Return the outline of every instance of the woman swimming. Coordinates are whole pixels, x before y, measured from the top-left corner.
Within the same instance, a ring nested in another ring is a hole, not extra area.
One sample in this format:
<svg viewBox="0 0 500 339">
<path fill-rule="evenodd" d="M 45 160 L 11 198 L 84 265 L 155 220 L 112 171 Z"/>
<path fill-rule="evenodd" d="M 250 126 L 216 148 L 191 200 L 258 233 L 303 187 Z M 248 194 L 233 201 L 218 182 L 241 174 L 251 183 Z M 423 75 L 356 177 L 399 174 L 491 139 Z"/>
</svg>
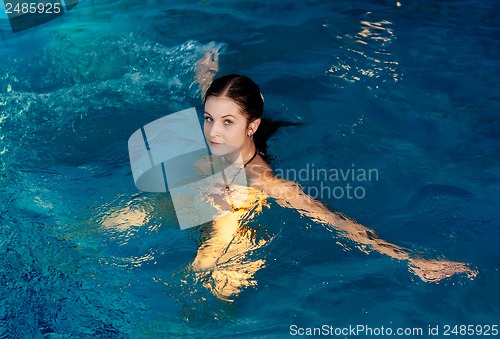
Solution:
<svg viewBox="0 0 500 339">
<path fill-rule="evenodd" d="M 245 222 L 265 207 L 267 197 L 271 197 L 281 206 L 296 209 L 300 214 L 337 231 L 340 236 L 355 242 L 363 252 L 376 251 L 395 259 L 407 261 L 410 271 L 426 282 L 436 282 L 458 273 L 463 273 L 472 279 L 477 275 L 477 271 L 473 270 L 463 263 L 444 260 L 429 260 L 416 256 L 406 249 L 379 238 L 375 232 L 340 213 L 330 210 L 327 206 L 304 193 L 296 183 L 276 177 L 266 160 L 265 145 L 259 132 L 262 127 L 262 116 L 264 105 L 264 99 L 257 84 L 247 77 L 234 74 L 223 76 L 212 82 L 218 70 L 218 56 L 216 51 L 210 51 L 199 61 L 195 76 L 200 85 L 205 106 L 204 119 L 204 136 L 213 156 L 198 161 L 197 166 L 201 172 L 211 173 L 226 168 L 230 164 L 240 161 L 248 180 L 248 188 L 232 184 L 228 176 L 227 184 L 210 198 L 213 204 L 220 208 L 221 214 L 213 223 L 211 233 L 199 249 L 192 266 L 193 270 L 205 278 L 204 285 L 220 298 L 228 300 L 239 292 L 242 287 L 256 284 L 252 279 L 254 274 L 265 264 L 264 260 L 244 261 L 244 253 L 262 247 L 269 239 L 254 240 L 251 230 L 245 229 Z"/>
</svg>

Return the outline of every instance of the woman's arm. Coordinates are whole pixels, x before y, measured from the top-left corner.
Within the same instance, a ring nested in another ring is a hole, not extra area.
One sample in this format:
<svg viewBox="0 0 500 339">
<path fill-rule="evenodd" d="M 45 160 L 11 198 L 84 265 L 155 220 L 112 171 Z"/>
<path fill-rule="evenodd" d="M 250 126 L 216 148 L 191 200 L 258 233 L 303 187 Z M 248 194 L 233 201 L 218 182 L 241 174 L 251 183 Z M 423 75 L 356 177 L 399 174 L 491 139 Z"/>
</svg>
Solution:
<svg viewBox="0 0 500 339">
<path fill-rule="evenodd" d="M 281 205 L 285 207 L 296 209 L 299 213 L 308 217 L 317 222 L 333 228 L 338 231 L 340 235 L 355 242 L 361 251 L 368 253 L 373 250 L 399 260 L 407 260 L 409 265 L 409 270 L 418 276 L 424 281 L 431 282 L 435 282 L 451 276 L 456 273 L 464 273 L 470 278 L 477 276 L 477 271 L 470 269 L 466 264 L 442 260 L 427 260 L 413 255 L 409 250 L 388 242 L 378 237 L 375 231 L 364 226 L 338 212 L 333 212 L 324 204 L 314 199 L 303 192 L 299 185 L 290 181 L 277 178 L 270 175 L 264 175 L 256 184 Z"/>
<path fill-rule="evenodd" d="M 200 84 L 202 99 L 203 100 L 208 89 L 218 71 L 218 52 L 216 49 L 207 51 L 203 57 L 198 61 L 195 76 L 196 81 Z"/>
</svg>

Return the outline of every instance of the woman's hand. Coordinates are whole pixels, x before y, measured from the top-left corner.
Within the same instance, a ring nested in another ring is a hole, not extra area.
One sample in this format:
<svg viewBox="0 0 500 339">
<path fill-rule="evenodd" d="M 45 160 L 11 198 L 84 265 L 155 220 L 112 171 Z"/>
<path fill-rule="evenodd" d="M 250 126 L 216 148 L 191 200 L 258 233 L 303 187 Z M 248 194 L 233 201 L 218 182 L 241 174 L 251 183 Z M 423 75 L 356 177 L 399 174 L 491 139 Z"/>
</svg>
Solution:
<svg viewBox="0 0 500 339">
<path fill-rule="evenodd" d="M 203 73 L 207 72 L 216 73 L 218 72 L 218 50 L 214 49 L 212 49 L 207 51 L 203 57 L 197 62 L 197 68 L 196 73 Z"/>
<path fill-rule="evenodd" d="M 219 69 L 218 64 L 218 56 L 219 58 L 218 50 L 212 49 L 207 51 L 203 57 L 197 62 L 197 66 L 195 74 L 195 79 L 200 85 L 202 93 L 202 99 L 204 98 L 205 94 Z"/>
<path fill-rule="evenodd" d="M 443 279 L 450 277 L 455 274 L 465 273 L 470 280 L 477 276 L 478 272 L 472 269 L 463 263 L 441 260 L 431 259 L 433 260 L 428 260 L 420 258 L 411 258 L 409 261 L 409 271 L 419 276 L 424 282 L 438 282 Z"/>
</svg>

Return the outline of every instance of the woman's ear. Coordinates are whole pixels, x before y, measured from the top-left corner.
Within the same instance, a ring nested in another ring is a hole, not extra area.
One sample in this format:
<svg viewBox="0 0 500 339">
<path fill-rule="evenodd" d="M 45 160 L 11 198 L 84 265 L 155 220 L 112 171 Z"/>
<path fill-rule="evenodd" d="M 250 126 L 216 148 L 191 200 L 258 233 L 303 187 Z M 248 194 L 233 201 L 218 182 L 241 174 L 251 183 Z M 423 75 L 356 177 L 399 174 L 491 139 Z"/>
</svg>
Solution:
<svg viewBox="0 0 500 339">
<path fill-rule="evenodd" d="M 261 122 L 261 118 L 258 118 L 250 123 L 248 127 L 249 133 L 251 135 L 255 134 Z"/>
</svg>

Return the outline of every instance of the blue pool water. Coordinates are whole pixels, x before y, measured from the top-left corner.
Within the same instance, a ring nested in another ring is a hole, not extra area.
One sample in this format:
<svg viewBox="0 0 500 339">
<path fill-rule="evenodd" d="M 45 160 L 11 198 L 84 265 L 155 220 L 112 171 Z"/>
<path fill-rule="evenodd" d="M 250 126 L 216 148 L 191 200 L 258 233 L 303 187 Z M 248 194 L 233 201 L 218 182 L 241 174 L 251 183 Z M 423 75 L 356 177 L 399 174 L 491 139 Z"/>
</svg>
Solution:
<svg viewBox="0 0 500 339">
<path fill-rule="evenodd" d="M 289 336 L 291 324 L 301 327 L 366 325 L 375 328 L 423 328 L 425 338 L 429 327 L 439 326 L 441 337 L 446 325 L 498 325 L 499 308 L 500 173 L 499 26 L 500 8 L 495 1 L 304 1 L 300 2 L 276 1 L 94 1 L 82 0 L 71 12 L 54 21 L 20 33 L 11 33 L 6 19 L 1 17 L 0 58 L 0 257 L 0 337 L 167 337 L 174 336 L 241 337 Z M 221 48 L 220 73 L 246 73 L 258 82 L 265 97 L 266 116 L 304 124 L 278 131 L 269 143 L 274 169 L 377 169 L 378 176 L 368 180 L 327 181 L 301 177 L 296 179 L 311 195 L 317 187 L 360 186 L 361 199 L 324 195 L 321 200 L 376 231 L 382 238 L 428 257 L 467 262 L 480 273 L 474 280 L 459 276 L 428 284 L 409 272 L 406 264 L 376 253 L 366 254 L 336 233 L 272 201 L 246 225 L 267 244 L 247 254 L 250 259 L 266 262 L 253 278 L 257 284 L 244 288 L 231 304 L 214 297 L 190 269 L 202 235 L 199 228 L 180 231 L 169 195 L 138 192 L 133 183 L 126 141 L 140 127 L 167 114 L 194 106 L 201 109 L 198 88 L 193 84 L 194 64 L 209 48 Z"/>
</svg>

